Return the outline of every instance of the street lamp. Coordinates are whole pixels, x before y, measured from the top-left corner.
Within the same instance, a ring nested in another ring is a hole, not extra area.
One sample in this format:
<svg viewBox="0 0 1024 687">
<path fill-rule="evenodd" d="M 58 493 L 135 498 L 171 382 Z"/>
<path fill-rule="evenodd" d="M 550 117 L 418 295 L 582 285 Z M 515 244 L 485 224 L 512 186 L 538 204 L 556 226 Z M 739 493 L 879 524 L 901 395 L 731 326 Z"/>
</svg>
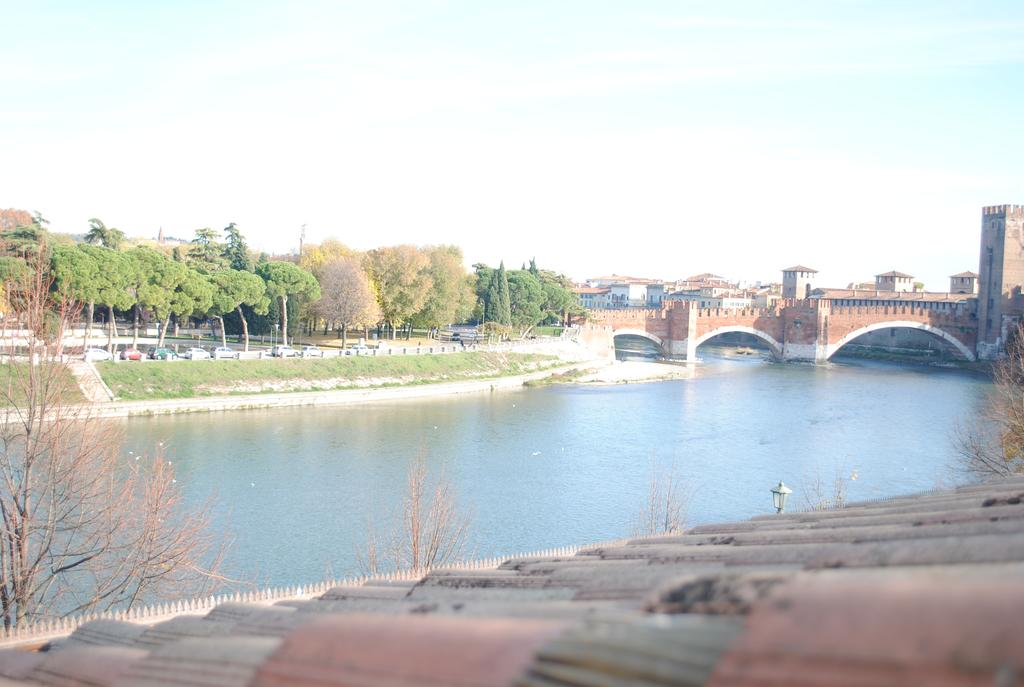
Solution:
<svg viewBox="0 0 1024 687">
<path fill-rule="evenodd" d="M 788 495 L 792 493 L 792 490 L 785 485 L 781 480 L 777 487 L 773 488 L 771 492 L 773 496 L 773 504 L 778 514 L 783 512 Z"/>
</svg>

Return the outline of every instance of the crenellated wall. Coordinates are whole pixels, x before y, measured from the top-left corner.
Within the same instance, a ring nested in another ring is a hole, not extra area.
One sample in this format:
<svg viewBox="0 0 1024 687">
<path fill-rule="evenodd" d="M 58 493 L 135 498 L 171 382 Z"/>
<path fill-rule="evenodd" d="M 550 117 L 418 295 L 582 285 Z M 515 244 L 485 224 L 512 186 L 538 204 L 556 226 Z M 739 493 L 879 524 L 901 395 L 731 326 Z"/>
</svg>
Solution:
<svg viewBox="0 0 1024 687">
<path fill-rule="evenodd" d="M 964 359 L 974 360 L 977 341 L 977 320 L 969 311 L 936 309 L 925 303 L 888 303 L 868 306 L 838 307 L 829 299 L 785 299 L 772 308 L 720 309 L 700 309 L 687 302 L 669 302 L 663 309 L 610 310 L 592 311 L 588 325 L 590 329 L 610 331 L 612 335 L 628 333 L 646 335 L 660 345 L 666 356 L 695 361 L 697 347 L 714 336 L 730 332 L 743 332 L 756 336 L 764 342 L 777 359 L 824 362 L 844 345 L 864 333 L 888 327 L 907 327 L 927 331 L 950 343 Z"/>
</svg>

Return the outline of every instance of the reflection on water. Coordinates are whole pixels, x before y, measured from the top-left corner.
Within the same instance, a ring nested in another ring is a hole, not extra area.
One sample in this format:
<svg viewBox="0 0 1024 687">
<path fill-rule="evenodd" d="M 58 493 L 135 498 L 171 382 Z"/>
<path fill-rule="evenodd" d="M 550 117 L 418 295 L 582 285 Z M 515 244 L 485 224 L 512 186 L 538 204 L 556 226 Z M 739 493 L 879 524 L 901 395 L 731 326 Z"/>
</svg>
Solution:
<svg viewBox="0 0 1024 687">
<path fill-rule="evenodd" d="M 770 511 L 770 487 L 782 479 L 793 486 L 796 505 L 817 474 L 830 484 L 835 474 L 858 476 L 847 483 L 849 498 L 864 499 L 931 488 L 956 478 L 950 435 L 957 422 L 970 417 L 985 394 L 987 381 L 962 372 L 859 362 L 825 366 L 768 364 L 750 355 L 725 360 L 701 349 L 705 361 L 692 379 L 626 386 L 533 388 L 517 391 L 337 408 L 260 410 L 127 420 L 125 451 L 150 451 L 164 441 L 191 504 L 216 495 L 218 526 L 235 535 L 227 571 L 271 584 L 297 583 L 357 573 L 353 552 L 362 544 L 368 520 L 381 528 L 399 505 L 409 460 L 422 453 L 435 470 L 443 466 L 472 515 L 475 555 L 484 556 L 616 538 L 629 534 L 655 464 L 675 466 L 692 493 L 689 524 L 743 518 Z"/>
</svg>

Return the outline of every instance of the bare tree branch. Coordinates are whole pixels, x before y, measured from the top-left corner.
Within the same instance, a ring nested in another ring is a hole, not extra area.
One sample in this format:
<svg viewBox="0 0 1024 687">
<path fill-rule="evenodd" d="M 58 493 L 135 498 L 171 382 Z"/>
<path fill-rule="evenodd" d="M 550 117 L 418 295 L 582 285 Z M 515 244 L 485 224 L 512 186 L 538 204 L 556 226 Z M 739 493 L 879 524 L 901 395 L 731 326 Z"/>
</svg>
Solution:
<svg viewBox="0 0 1024 687">
<path fill-rule="evenodd" d="M 221 579 L 217 572 L 223 551 L 208 530 L 210 504 L 186 514 L 169 463 L 161 456 L 129 462 L 120 455 L 121 435 L 118 426 L 93 416 L 87 406 L 71 404 L 76 385 L 61 347 L 67 326 L 76 313 L 69 296 L 56 289 L 47 271 L 46 250 L 42 250 L 26 278 L 5 284 L 11 308 L 4 318 L 5 351 L 0 368 L 5 383 L 0 383 L 0 615 L 8 628 L 25 622 L 83 612 L 116 609 L 182 595 L 208 593 Z"/>
</svg>

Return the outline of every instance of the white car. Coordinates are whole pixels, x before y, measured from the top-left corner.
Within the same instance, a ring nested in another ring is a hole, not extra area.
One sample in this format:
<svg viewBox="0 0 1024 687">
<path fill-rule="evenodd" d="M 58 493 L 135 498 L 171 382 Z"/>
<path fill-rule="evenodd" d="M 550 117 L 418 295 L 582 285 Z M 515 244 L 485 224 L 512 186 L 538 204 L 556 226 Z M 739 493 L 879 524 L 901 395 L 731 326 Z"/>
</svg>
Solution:
<svg viewBox="0 0 1024 687">
<path fill-rule="evenodd" d="M 345 355 L 360 355 L 364 354 L 364 352 L 369 350 L 369 347 L 361 343 L 352 345 L 348 350 L 345 351 Z"/>
<path fill-rule="evenodd" d="M 316 346 L 311 345 L 307 345 L 302 348 L 301 352 L 301 356 L 305 358 L 312 357 L 323 357 L 323 351 Z"/>
<path fill-rule="evenodd" d="M 272 357 L 282 357 L 280 358 L 300 356 L 300 352 L 288 345 L 277 345 L 272 348 L 271 353 Z"/>
<path fill-rule="evenodd" d="M 191 360 L 203 360 L 210 359 L 210 355 L 209 352 L 201 348 L 193 347 L 186 350 L 182 355 L 183 358 Z"/>
<path fill-rule="evenodd" d="M 217 360 L 226 359 L 233 359 L 238 358 L 238 352 L 228 347 L 216 347 L 213 352 L 213 358 Z"/>
<path fill-rule="evenodd" d="M 107 361 L 112 360 L 112 355 L 106 350 L 98 348 L 87 348 L 84 352 L 83 359 L 88 362 Z"/>
</svg>

